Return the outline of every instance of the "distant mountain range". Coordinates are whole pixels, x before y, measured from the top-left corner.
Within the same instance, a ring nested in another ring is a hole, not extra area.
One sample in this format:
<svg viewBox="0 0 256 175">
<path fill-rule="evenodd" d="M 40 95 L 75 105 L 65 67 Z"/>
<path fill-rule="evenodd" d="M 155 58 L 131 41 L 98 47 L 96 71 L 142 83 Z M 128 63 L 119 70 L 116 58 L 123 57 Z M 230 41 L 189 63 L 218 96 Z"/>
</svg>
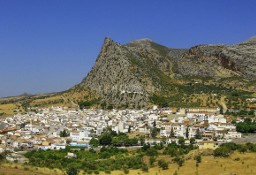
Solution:
<svg viewBox="0 0 256 175">
<path fill-rule="evenodd" d="M 109 38 L 105 38 L 103 45 L 95 64 L 87 76 L 83 79 L 81 83 L 64 92 L 37 96 L 26 96 L 18 98 L 24 100 L 19 100 L 1 99 L 0 103 L 9 103 L 22 104 L 26 106 L 38 107 L 42 106 L 59 105 L 75 106 L 86 107 L 94 106 L 107 109 L 116 108 L 140 108 L 149 107 L 156 105 L 163 107 L 169 106 L 176 107 L 217 107 L 221 106 L 224 108 L 255 108 L 256 104 L 247 100 L 256 96 L 256 37 L 254 37 L 244 42 L 233 45 L 214 45 L 210 44 L 194 46 L 189 49 L 174 49 L 166 47 L 156 43 L 149 39 L 143 39 L 130 42 L 124 45 L 120 45 Z"/>
</svg>

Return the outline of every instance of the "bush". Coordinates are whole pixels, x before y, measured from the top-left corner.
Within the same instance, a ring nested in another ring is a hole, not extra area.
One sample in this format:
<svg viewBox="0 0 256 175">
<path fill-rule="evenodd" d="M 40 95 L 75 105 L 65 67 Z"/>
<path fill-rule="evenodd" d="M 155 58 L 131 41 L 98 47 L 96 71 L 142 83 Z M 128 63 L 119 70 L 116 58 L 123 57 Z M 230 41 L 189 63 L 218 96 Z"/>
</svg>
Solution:
<svg viewBox="0 0 256 175">
<path fill-rule="evenodd" d="M 201 163 L 202 159 L 200 155 L 198 155 L 194 157 L 194 160 L 196 160 L 196 163 Z"/>
<path fill-rule="evenodd" d="M 217 157 L 228 157 L 230 153 L 230 149 L 229 149 L 226 147 L 220 147 L 216 149 L 215 149 L 213 153 L 214 156 Z"/>
<path fill-rule="evenodd" d="M 129 170 L 127 169 L 125 169 L 123 170 L 125 174 L 129 174 Z"/>
<path fill-rule="evenodd" d="M 240 161 L 240 158 L 238 157 L 233 160 L 235 161 Z"/>
<path fill-rule="evenodd" d="M 76 168 L 72 167 L 68 168 L 66 172 L 67 174 L 68 175 L 77 175 L 78 174 L 78 170 Z"/>
<path fill-rule="evenodd" d="M 142 171 L 147 172 L 148 172 L 148 167 L 145 163 L 142 167 Z"/>
<path fill-rule="evenodd" d="M 164 170 L 168 169 L 169 167 L 168 163 L 164 160 L 159 160 L 158 163 L 159 167 L 160 167 Z"/>
<path fill-rule="evenodd" d="M 153 165 L 156 160 L 156 158 L 152 156 L 151 155 L 149 160 L 151 167 Z"/>
<path fill-rule="evenodd" d="M 92 170 L 88 170 L 87 172 L 88 174 L 92 174 L 93 171 Z"/>
<path fill-rule="evenodd" d="M 108 170 L 103 171 L 107 174 L 111 174 L 111 172 L 112 171 Z"/>
<path fill-rule="evenodd" d="M 185 161 L 184 159 L 179 157 L 176 157 L 172 160 L 176 163 L 181 167 L 181 165 L 182 167 Z"/>
</svg>

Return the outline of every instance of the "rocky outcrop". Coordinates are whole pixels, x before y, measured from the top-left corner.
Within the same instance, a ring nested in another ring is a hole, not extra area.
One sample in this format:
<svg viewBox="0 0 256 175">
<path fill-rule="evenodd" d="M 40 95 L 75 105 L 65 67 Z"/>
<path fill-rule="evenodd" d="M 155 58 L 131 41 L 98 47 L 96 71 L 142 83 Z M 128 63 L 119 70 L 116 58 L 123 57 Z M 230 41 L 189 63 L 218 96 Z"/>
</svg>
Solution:
<svg viewBox="0 0 256 175">
<path fill-rule="evenodd" d="M 96 63 L 86 78 L 82 82 L 83 85 L 98 93 L 102 100 L 101 103 L 104 107 L 128 107 L 135 108 L 144 107 L 149 100 L 148 95 L 140 81 L 140 77 L 136 76 L 136 75 L 132 70 L 130 59 L 131 55 L 128 49 L 114 42 L 110 38 L 106 38 L 103 45 L 100 53 L 96 61 Z"/>
<path fill-rule="evenodd" d="M 188 76 L 205 77 L 211 77 L 217 81 L 222 78 L 239 77 L 248 80 L 256 80 L 256 39 L 253 38 L 243 43 L 229 46 L 225 45 L 200 45 L 187 49 L 171 49 L 156 43 L 148 39 L 136 40 L 124 45 L 120 45 L 109 38 L 105 38 L 102 48 L 94 66 L 86 78 L 82 81 L 81 85 L 97 93 L 101 99 L 101 105 L 105 107 L 138 108 L 146 106 L 150 103 L 150 95 L 158 93 L 166 94 L 171 93 L 178 93 L 176 85 L 178 81 Z"/>
</svg>

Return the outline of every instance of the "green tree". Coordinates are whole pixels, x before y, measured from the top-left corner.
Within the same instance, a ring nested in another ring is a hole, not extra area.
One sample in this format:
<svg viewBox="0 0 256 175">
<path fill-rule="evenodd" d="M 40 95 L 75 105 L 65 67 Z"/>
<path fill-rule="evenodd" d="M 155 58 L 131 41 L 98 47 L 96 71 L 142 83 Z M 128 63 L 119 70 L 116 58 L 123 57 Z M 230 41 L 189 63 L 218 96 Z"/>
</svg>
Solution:
<svg viewBox="0 0 256 175">
<path fill-rule="evenodd" d="M 224 114 L 223 111 L 223 107 L 221 105 L 220 107 L 220 114 Z"/>
<path fill-rule="evenodd" d="M 228 147 L 222 146 L 214 150 L 214 153 L 213 151 L 214 156 L 219 157 L 228 157 L 230 153 L 230 149 L 226 148 Z"/>
<path fill-rule="evenodd" d="M 128 131 L 129 134 L 131 131 L 131 126 L 129 126 Z"/>
<path fill-rule="evenodd" d="M 154 120 L 153 125 L 154 129 L 156 126 L 156 120 Z"/>
<path fill-rule="evenodd" d="M 161 159 L 161 160 L 158 161 L 158 163 L 159 167 L 163 169 L 164 170 L 168 169 L 169 167 L 168 162 L 166 162 L 166 161 Z"/>
<path fill-rule="evenodd" d="M 154 138 L 156 138 L 158 131 L 156 127 L 154 127 L 151 131 L 151 136 Z"/>
<path fill-rule="evenodd" d="M 196 131 L 195 139 L 196 138 L 197 139 L 201 139 L 202 138 L 201 133 L 199 129 L 199 127 Z"/>
<path fill-rule="evenodd" d="M 75 167 L 71 167 L 66 170 L 67 175 L 77 175 L 79 173 L 78 169 L 74 168 Z"/>
<path fill-rule="evenodd" d="M 247 146 L 245 145 L 240 145 L 238 149 L 239 152 L 241 153 L 245 153 L 247 150 Z"/>
<path fill-rule="evenodd" d="M 66 137 L 70 136 L 70 134 L 68 130 L 64 129 L 63 131 L 60 131 L 60 137 Z"/>
<path fill-rule="evenodd" d="M 92 138 L 89 143 L 90 145 L 94 147 L 98 147 L 99 145 L 99 140 L 95 138 Z"/>
<path fill-rule="evenodd" d="M 152 166 L 156 160 L 157 159 L 153 156 L 150 156 L 149 163 L 150 161 L 150 166 Z"/>
<path fill-rule="evenodd" d="M 180 167 L 183 166 L 183 165 L 185 162 L 184 158 L 182 158 L 178 156 L 176 157 L 172 160 L 180 166 Z"/>
<path fill-rule="evenodd" d="M 147 172 L 148 172 L 148 166 L 145 164 L 143 164 L 142 167 L 142 171 Z"/>
<path fill-rule="evenodd" d="M 187 139 L 189 136 L 189 127 L 187 125 L 186 130 L 186 132 L 185 135 Z"/>
<path fill-rule="evenodd" d="M 140 136 L 139 139 L 140 144 L 142 147 L 145 143 L 145 138 L 142 136 Z"/>
<path fill-rule="evenodd" d="M 181 145 L 184 145 L 185 143 L 185 139 L 183 137 L 179 137 L 178 143 Z"/>
<path fill-rule="evenodd" d="M 110 145 L 112 142 L 112 136 L 111 135 L 107 133 L 108 134 L 104 134 L 100 137 L 99 142 L 100 144 L 106 146 L 106 145 Z"/>
<path fill-rule="evenodd" d="M 196 138 L 192 137 L 190 139 L 190 144 L 195 144 L 195 139 Z"/>
<path fill-rule="evenodd" d="M 201 163 L 202 159 L 201 155 L 196 155 L 194 158 L 195 161 L 196 159 L 196 163 Z"/>
</svg>

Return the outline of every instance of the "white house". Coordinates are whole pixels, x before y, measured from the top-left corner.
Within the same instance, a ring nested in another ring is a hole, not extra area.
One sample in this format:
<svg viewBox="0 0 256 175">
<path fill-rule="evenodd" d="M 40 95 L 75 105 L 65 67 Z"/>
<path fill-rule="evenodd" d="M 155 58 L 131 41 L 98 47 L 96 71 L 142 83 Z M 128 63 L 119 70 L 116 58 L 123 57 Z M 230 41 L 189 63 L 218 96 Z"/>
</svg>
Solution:
<svg viewBox="0 0 256 175">
<path fill-rule="evenodd" d="M 229 130 L 225 136 L 226 139 L 232 139 L 241 138 L 242 136 L 242 134 L 234 130 L 230 130 L 230 132 Z"/>
</svg>

